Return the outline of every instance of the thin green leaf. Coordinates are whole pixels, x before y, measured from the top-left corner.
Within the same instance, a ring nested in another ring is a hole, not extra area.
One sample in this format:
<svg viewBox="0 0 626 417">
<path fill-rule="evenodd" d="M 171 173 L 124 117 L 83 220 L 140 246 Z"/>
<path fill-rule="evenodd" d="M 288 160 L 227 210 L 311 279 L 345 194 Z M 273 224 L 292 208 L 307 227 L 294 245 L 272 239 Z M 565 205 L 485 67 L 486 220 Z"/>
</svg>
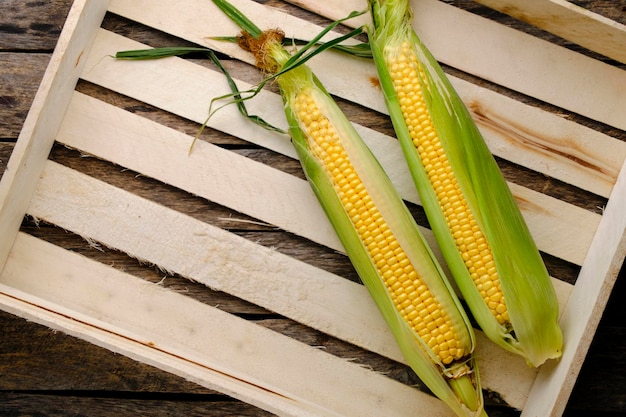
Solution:
<svg viewBox="0 0 626 417">
<path fill-rule="evenodd" d="M 209 110 L 209 114 L 202 124 L 193 141 L 190 150 L 190 152 L 197 140 L 206 127 L 210 119 L 216 111 L 229 104 L 236 104 L 239 111 L 242 115 L 265 129 L 281 133 L 286 133 L 286 131 L 269 123 L 259 116 L 249 114 L 244 102 L 258 94 L 262 87 L 258 87 L 242 93 L 251 93 L 246 97 L 242 96 L 234 80 L 222 64 L 215 52 L 208 48 L 188 47 L 165 47 L 161 48 L 154 48 L 135 50 L 120 51 L 116 53 L 115 59 L 140 60 L 158 59 L 175 56 L 180 56 L 192 53 L 201 53 L 207 56 L 218 68 L 225 76 L 232 93 L 212 99 Z M 213 110 L 214 102 L 224 99 L 232 96 L 233 100 Z"/>
<path fill-rule="evenodd" d="M 296 53 L 287 61 L 279 73 L 281 74 L 303 64 L 318 54 L 333 47 L 338 45 L 345 40 L 360 34 L 363 33 L 363 27 L 360 27 L 347 34 L 327 42 L 321 44 L 308 54 L 305 54 L 306 50 L 315 45 L 317 41 L 311 41 L 307 46 Z"/>
<path fill-rule="evenodd" d="M 346 17 L 335 21 L 327 26 L 310 41 L 304 44 L 304 46 L 294 54 L 291 57 L 283 66 L 280 71 L 271 78 L 274 78 L 281 74 L 306 62 L 319 53 L 333 47 L 337 47 L 342 42 L 363 33 L 365 28 L 361 27 L 355 29 L 349 33 L 327 42 L 321 43 L 321 38 L 345 21 L 366 13 L 365 9 L 364 11 L 353 11 Z M 255 25 L 239 10 L 225 0 L 213 0 L 214 3 L 236 24 L 243 30 L 247 32 L 255 38 L 261 37 L 262 31 Z M 229 37 L 215 38 L 216 39 L 231 41 L 237 38 Z M 313 51 L 307 54 L 308 50 L 317 46 Z M 361 51 L 365 48 L 360 47 Z"/>
<path fill-rule="evenodd" d="M 209 39 L 220 41 L 224 41 L 234 43 L 238 43 L 239 38 L 236 36 L 212 36 L 214 37 L 209 37 Z"/>
<path fill-rule="evenodd" d="M 373 58 L 370 46 L 367 42 L 357 44 L 353 45 L 337 45 L 333 46 L 333 49 L 358 57 L 362 58 L 371 59 Z"/>
<path fill-rule="evenodd" d="M 201 133 L 207 125 L 211 117 L 220 109 L 230 104 L 236 104 L 239 111 L 242 115 L 265 129 L 281 133 L 286 133 L 285 131 L 272 125 L 259 116 L 249 114 L 245 105 L 243 102 L 255 96 L 261 90 L 257 88 L 243 92 L 251 92 L 251 95 L 247 97 L 242 97 L 242 93 L 239 89 L 234 80 L 230 75 L 214 52 L 210 50 L 208 50 L 207 55 L 226 77 L 228 83 L 232 93 L 212 99 L 209 109 L 209 114 L 203 123 L 200 129 L 194 138 L 190 148 L 190 152 Z M 216 101 L 224 99 L 232 96 L 233 100 L 213 110 L 213 105 Z"/>
<path fill-rule="evenodd" d="M 235 99 L 235 102 L 241 114 L 250 119 L 259 125 L 269 130 L 281 133 L 286 133 L 286 131 L 272 125 L 257 115 L 250 115 L 247 110 L 244 104 L 245 99 L 242 97 L 237 85 L 226 69 L 224 68 L 216 54 L 212 50 L 207 54 L 212 61 L 220 70 L 225 76 Z M 259 93 L 257 92 L 250 97 L 250 98 Z"/>
<path fill-rule="evenodd" d="M 352 11 L 347 17 L 337 20 L 326 27 L 307 44 L 295 54 L 292 57 L 285 66 L 287 66 L 293 62 L 297 61 L 311 48 L 320 42 L 321 38 L 332 30 L 341 23 L 345 21 L 363 14 L 365 11 L 357 12 L 359 11 Z M 331 41 L 323 43 L 320 47 L 321 49 L 325 45 L 336 45 L 345 40 L 363 33 L 363 27 L 359 27 L 348 34 Z M 330 46 L 326 46 L 322 51 L 330 48 Z M 304 62 L 311 58 L 307 58 Z"/>
<path fill-rule="evenodd" d="M 136 50 L 118 51 L 114 58 L 119 59 L 138 60 L 157 59 L 175 56 L 180 56 L 192 53 L 205 53 L 212 52 L 211 49 L 194 47 L 165 47 L 161 48 L 155 48 Z"/>
<path fill-rule="evenodd" d="M 262 34 L 264 32 L 260 29 L 249 19 L 240 11 L 228 2 L 223 0 L 213 0 L 214 4 L 219 8 L 235 23 L 243 30 L 247 32 L 255 38 L 259 38 Z"/>
</svg>

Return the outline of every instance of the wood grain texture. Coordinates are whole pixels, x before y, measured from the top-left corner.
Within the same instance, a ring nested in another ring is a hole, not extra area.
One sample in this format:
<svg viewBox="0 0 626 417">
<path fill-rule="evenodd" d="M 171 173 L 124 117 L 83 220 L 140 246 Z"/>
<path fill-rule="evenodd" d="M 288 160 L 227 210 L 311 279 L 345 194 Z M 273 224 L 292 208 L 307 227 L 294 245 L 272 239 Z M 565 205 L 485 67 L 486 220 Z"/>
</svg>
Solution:
<svg viewBox="0 0 626 417">
<path fill-rule="evenodd" d="M 17 137 L 25 120 L 42 77 L 50 58 L 50 54 L 34 53 L 0 52 L 0 138 L 6 140 Z"/>
<path fill-rule="evenodd" d="M 42 415 L 66 415 L 73 413 L 108 415 L 220 415 L 267 416 L 267 412 L 230 399 L 151 367 L 133 362 L 122 356 L 5 313 L 0 313 L 0 369 L 3 375 L 0 381 L 0 414 L 12 416 L 38 413 Z M 0 167 L 5 162 L 20 129 L 58 34 L 55 28 L 61 26 L 71 2 L 58 0 L 44 4 L 12 1 L 8 13 L 2 13 L 2 23 L 21 17 L 20 22 L 11 29 L 11 45 L 0 45 L 0 94 L 20 98 L 13 106 L 0 107 Z M 350 267 L 336 254 L 323 248 L 312 248 L 297 237 L 260 225 L 233 220 L 231 211 L 188 194 L 165 188 L 149 178 L 136 178 L 137 173 L 119 168 L 113 174 L 110 165 L 92 158 L 81 158 L 73 152 L 57 147 L 52 157 L 96 177 L 101 177 L 179 210 L 191 212 L 196 216 L 303 259 L 323 263 L 330 270 L 350 275 Z M 564 416 L 595 415 L 601 417 L 626 413 L 624 393 L 626 365 L 623 358 L 625 344 L 623 304 L 626 296 L 622 271 Z M 210 304 L 217 303 L 228 311 L 252 318 L 263 318 L 269 327 L 294 335 L 311 344 L 325 344 L 340 355 L 358 355 L 354 349 L 318 334 L 307 334 L 303 329 L 261 308 L 217 292 L 207 292 L 205 288 L 177 276 L 167 276 L 163 284 Z M 38 227 L 30 221 L 24 223 L 23 229 L 61 245 L 155 282 L 160 282 L 165 275 L 154 266 L 143 265 L 121 253 L 105 248 L 96 249 L 77 236 L 43 224 Z M 79 88 L 106 101 L 110 100 L 133 112 L 193 135 L 198 125 L 184 118 L 166 113 L 138 101 L 103 91 L 83 82 Z M 238 139 L 207 130 L 203 138 L 259 160 L 272 162 L 299 175 L 299 167 L 288 160 L 246 145 Z M 577 192 L 553 179 L 528 176 L 539 186 L 592 207 L 602 204 L 602 199 Z M 115 17 L 109 17 L 104 26 L 121 28 L 155 44 L 169 45 L 181 42 Z M 517 416 L 519 412 L 498 406 L 498 399 L 489 397 L 491 416 Z M 407 370 L 394 364 L 380 363 L 381 369 L 389 369 L 400 378 L 412 379 Z M 603 1 L 585 1 L 585 7 L 616 11 Z M 511 21 L 482 8 L 480 12 L 506 22 Z M 521 182 L 520 170 L 513 167 L 510 172 Z M 613 128 L 602 127 L 607 134 L 615 136 Z M 30 13 L 33 7 L 42 14 Z M 556 269 L 571 267 L 559 264 Z M 577 273 L 575 268 L 564 275 Z M 254 220 L 242 215 L 242 220 Z"/>
<path fill-rule="evenodd" d="M 26 415 L 40 415 L 64 417 L 70 415 L 96 415 L 104 417 L 113 417 L 139 415 L 149 417 L 178 415 L 204 417 L 268 417 L 273 415 L 245 403 L 234 401 L 224 396 L 207 394 L 195 395 L 173 395 L 169 393 L 155 392 L 148 395 L 130 394 L 122 401 L 106 392 L 77 392 L 73 395 L 58 396 L 41 393 L 26 394 L 22 392 L 0 393 L 1 409 L 4 417 L 20 417 Z M 188 399 L 184 402 L 178 401 L 180 397 Z"/>
<path fill-rule="evenodd" d="M 44 51 L 51 52 L 55 46 L 70 8 L 71 2 L 63 0 L 37 1 L 6 0 L 2 1 L 2 14 L 0 14 L 0 50 L 27 51 Z"/>
</svg>

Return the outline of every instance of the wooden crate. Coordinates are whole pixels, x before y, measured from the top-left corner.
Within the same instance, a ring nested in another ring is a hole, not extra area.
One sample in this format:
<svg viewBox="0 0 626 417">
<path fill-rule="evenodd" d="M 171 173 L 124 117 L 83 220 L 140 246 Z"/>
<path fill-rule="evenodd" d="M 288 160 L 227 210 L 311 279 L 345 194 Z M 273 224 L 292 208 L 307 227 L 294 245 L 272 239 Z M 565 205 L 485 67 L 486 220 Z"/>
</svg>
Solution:
<svg viewBox="0 0 626 417">
<path fill-rule="evenodd" d="M 300 172 L 276 168 L 298 166 L 289 139 L 254 127 L 229 106 L 209 120 L 210 138 L 202 137 L 189 155 L 194 132 L 184 132 L 138 114 L 114 99 L 105 101 L 86 93 L 96 87 L 200 125 L 205 120 L 210 99 L 228 91 L 222 75 L 202 61 L 173 58 L 161 61 L 123 62 L 110 58 L 116 51 L 146 47 L 136 41 L 101 27 L 106 11 L 165 33 L 162 41 L 207 45 L 231 57 L 234 71 L 251 58 L 233 46 L 210 40 L 209 36 L 231 35 L 238 30 L 207 1 L 188 0 L 183 7 L 172 1 L 77 0 L 74 5 L 0 185 L 0 308 L 184 377 L 279 415 L 403 416 L 408 415 L 449 416 L 450 412 L 437 400 L 410 385 L 416 381 L 382 373 L 367 357 L 384 358 L 402 366 L 402 357 L 379 314 L 349 267 L 331 269 L 325 262 L 326 257 L 340 258 L 347 264 L 340 245 Z M 438 1 L 415 0 L 416 29 L 449 73 L 497 157 L 552 273 L 562 308 L 565 349 L 563 358 L 534 371 L 521 359 L 501 351 L 478 333 L 483 388 L 526 416 L 561 416 L 626 251 L 626 201 L 625 144 L 626 72 L 591 53 L 581 54 L 534 37 Z M 419 204 L 389 126 L 371 62 L 328 52 L 310 63 L 323 82 L 340 100 L 418 217 Z M 164 284 L 151 282 L 110 265 L 79 255 L 19 228 L 25 217 L 50 224 L 86 239 L 95 247 L 110 248 L 162 269 L 164 277 L 181 277 L 298 322 L 301 330 L 277 332 Z M 619 62 L 625 62 L 626 29 L 621 25 L 565 3 L 540 0 L 525 2 L 524 10 L 511 8 L 512 1 L 481 1 Z M 278 27 L 299 38 L 312 38 L 326 21 L 365 7 L 363 1 L 293 1 L 313 13 L 304 20 L 250 1 L 232 1 L 251 15 L 261 27 Z M 128 192 L 118 174 L 123 169 L 151 179 L 145 184 L 220 207 L 228 218 L 205 218 L 183 203 L 174 207 L 162 205 L 157 194 Z M 64 146 L 109 162 L 99 179 L 80 172 L 80 158 L 51 158 L 52 146 Z M 246 239 L 235 229 L 252 224 L 260 230 L 281 229 L 297 249 Z M 273 123 L 284 125 L 280 99 L 270 88 L 251 104 L 254 111 Z M 308 334 L 322 334 L 365 352 L 357 362 L 325 351 Z M 253 159 L 237 151 L 237 144 L 250 142 L 270 157 Z M 560 183 L 561 194 L 543 194 L 541 181 Z"/>
</svg>

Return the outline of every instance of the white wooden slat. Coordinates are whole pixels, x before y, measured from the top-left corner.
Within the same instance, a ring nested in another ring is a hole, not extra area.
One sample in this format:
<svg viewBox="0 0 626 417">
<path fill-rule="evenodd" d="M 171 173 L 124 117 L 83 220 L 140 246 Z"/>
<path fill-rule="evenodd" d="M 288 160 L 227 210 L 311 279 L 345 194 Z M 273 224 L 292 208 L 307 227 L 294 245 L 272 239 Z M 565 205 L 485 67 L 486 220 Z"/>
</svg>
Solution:
<svg viewBox="0 0 626 417">
<path fill-rule="evenodd" d="M 0 279 L 0 303 L 6 303 L 9 308 L 21 302 L 18 312 L 30 318 L 37 317 L 41 323 L 73 334 L 192 380 L 283 416 L 414 416 L 416 410 L 425 410 L 430 416 L 447 417 L 452 414 L 442 403 L 430 396 L 365 368 L 181 295 L 24 234 L 19 234 Z"/>
<path fill-rule="evenodd" d="M 197 195 L 219 203 L 238 211 L 255 216 L 266 223 L 277 225 L 286 230 L 342 252 L 342 247 L 306 181 L 205 142 L 197 142 L 191 157 L 185 151 L 193 141 L 191 137 L 80 93 L 76 93 L 68 109 L 67 116 L 58 134 L 59 142 L 87 153 L 102 158 Z M 563 224 L 563 230 L 551 226 L 546 234 L 556 242 L 554 235 L 563 236 L 566 241 L 580 241 L 580 229 L 573 230 L 571 225 Z M 568 211 L 567 205 L 558 204 L 550 208 L 546 205 L 540 209 L 545 212 L 552 210 L 548 217 L 558 218 Z M 534 193 L 520 188 L 519 199 L 524 207 L 532 204 Z M 442 259 L 429 229 L 421 227 L 422 232 L 433 246 L 433 251 Z M 572 215 L 570 222 L 581 221 L 580 215 L 588 212 L 576 210 L 577 216 Z M 562 293 L 561 302 L 563 306 L 569 289 Z M 592 235 L 594 231 L 590 229 L 586 232 Z M 277 217 L 273 211 L 277 211 L 281 214 Z"/>
<path fill-rule="evenodd" d="M 561 416 L 587 353 L 616 279 L 626 256 L 626 185 L 626 165 L 625 163 L 605 210 L 601 221 L 566 308 L 562 314 L 560 322 L 564 336 L 564 349 L 562 358 L 557 362 L 548 364 L 541 370 L 532 390 L 522 417 L 547 416 Z"/>
<path fill-rule="evenodd" d="M 454 77 L 449 77 L 476 118 L 477 122 L 493 152 L 499 156 L 603 196 L 608 195 L 626 154 L 626 144 L 568 120 L 516 101 L 494 92 Z M 379 89 L 373 86 L 370 81 L 376 74 L 373 64 L 368 61 L 351 59 L 339 54 L 325 54 L 312 61 L 319 62 L 316 71 L 334 94 L 343 95 L 341 88 L 356 82 L 360 87 L 348 90 L 354 96 L 349 99 L 379 111 L 386 112 Z M 113 36 L 103 34 L 102 50 L 94 53 L 93 67 L 84 76 L 91 81 L 105 83 L 112 88 L 120 88 L 101 80 L 111 71 L 116 71 L 109 59 L 101 58 L 122 49 L 145 48 L 145 45 L 129 43 L 124 45 Z M 192 113 L 184 116 L 200 122 L 205 119 L 208 96 L 215 97 L 210 91 L 208 82 L 207 89 L 189 91 L 186 87 L 178 92 L 179 96 L 188 97 L 187 110 L 195 109 Z M 210 45 L 241 59 L 247 59 L 246 54 L 223 43 Z M 262 108 L 259 103 L 274 103 L 265 96 L 251 102 L 257 112 L 266 113 L 269 106 Z M 168 81 L 168 75 L 164 74 L 159 77 L 165 87 L 174 86 L 181 89 L 185 81 Z M 280 126 L 284 125 L 283 118 L 271 113 L 268 118 Z M 179 103 L 164 100 L 157 104 L 171 109 Z M 193 88 L 199 88 L 197 74 L 193 72 L 186 79 L 194 81 Z M 161 29 L 177 30 L 168 26 Z M 195 41 L 203 40 L 190 37 Z M 262 140 L 271 141 L 263 136 Z"/>
<path fill-rule="evenodd" d="M 438 0 L 411 0 L 414 11 L 414 29 L 438 60 L 453 67 L 546 102 L 621 129 L 626 129 L 626 117 L 621 110 L 626 107 L 626 71 L 599 61 L 454 7 Z M 346 15 L 350 10 L 362 8 L 365 2 L 361 0 L 345 0 L 340 3 L 343 9 L 338 7 L 331 10 L 338 15 L 327 16 L 334 19 Z M 297 0 L 292 2 L 308 9 L 318 9 L 317 0 Z"/>
<path fill-rule="evenodd" d="M 588 49 L 599 53 L 622 63 L 626 63 L 626 26 L 565 0 L 525 0 L 522 6 L 515 0 L 477 0 L 477 2 L 529 23 Z"/>
<path fill-rule="evenodd" d="M 101 0 L 88 2 L 84 0 L 75 2 L 70 10 L 63 30 L 58 39 L 56 48 L 51 58 L 11 156 L 8 162 L 0 184 L 0 260 L 0 271 L 17 233 L 37 180 L 54 140 L 54 135 L 60 124 L 67 104 L 71 96 L 72 90 L 84 66 L 89 49 L 108 5 L 108 1 Z"/>
<path fill-rule="evenodd" d="M 364 287 L 358 284 L 255 244 L 235 235 L 138 197 L 50 161 L 29 211 L 31 215 L 160 267 L 164 269 L 244 299 L 326 333 L 397 361 L 404 362 L 388 328 Z M 503 399 L 514 407 L 522 408 L 537 370 L 529 368 L 523 359 L 504 351 L 487 340 L 481 332 L 476 332 L 479 341 L 476 354 L 480 358 L 489 358 L 481 361 L 481 377 L 485 388 L 499 392 Z M 572 286 L 554 279 L 561 306 L 565 305 Z"/>
<path fill-rule="evenodd" d="M 139 46 L 104 30 L 94 46 L 94 54 L 88 59 L 93 64 L 84 76 L 88 80 L 189 118 L 204 119 L 206 97 L 222 94 L 219 85 L 223 83 L 223 75 L 177 58 L 167 59 L 167 65 L 160 61 L 124 62 L 107 60 L 106 56 L 119 48 L 127 47 L 134 49 Z M 542 250 L 572 262 L 581 263 L 600 216 L 510 183 L 514 194 L 519 197 L 525 217 Z M 129 158 L 126 152 L 119 153 L 116 147 L 102 146 L 109 143 L 108 136 L 119 137 L 123 132 L 112 132 L 105 134 L 106 129 L 122 130 L 116 120 L 120 115 L 106 122 L 102 127 L 85 129 L 105 138 L 99 141 L 93 136 L 84 136 L 80 126 L 66 129 L 62 141 L 74 140 L 70 145 L 104 157 L 105 153 L 117 155 L 105 157 L 139 171 L 146 168 L 139 168 L 137 164 L 153 164 L 156 170 L 174 164 L 174 173 L 182 178 L 178 183 L 189 186 L 188 178 L 193 178 L 199 174 L 181 176 L 187 161 L 187 149 L 172 153 L 173 146 L 168 144 L 162 152 L 166 157 L 156 165 L 147 158 Z M 403 158 L 396 140 L 360 126 L 356 127 L 377 156 L 404 199 L 419 204 L 419 200 L 405 163 L 398 164 Z M 232 105 L 228 112 L 218 112 L 215 119 L 208 121 L 210 126 L 274 150 L 288 152 L 288 156 L 295 157 L 291 144 L 286 136 L 268 132 L 241 118 Z M 279 98 L 268 93 L 262 101 L 266 106 L 262 114 L 268 120 L 285 122 Z M 282 226 L 302 223 L 302 216 L 298 216 L 299 208 L 291 212 L 283 208 L 287 205 L 279 205 L 281 223 L 273 223 Z M 77 123 L 83 119 L 87 122 L 95 121 L 94 115 L 72 117 L 68 122 Z M 103 149 L 97 150 L 84 148 L 86 144 L 79 144 L 77 141 L 92 141 Z M 91 105 L 74 106 L 79 112 L 90 112 Z M 157 82 L 172 89 L 161 88 L 155 89 L 149 86 Z M 249 201 L 241 201 L 253 210 L 259 204 Z M 153 145 L 146 142 L 144 156 L 149 154 Z M 576 233 L 576 239 L 558 239 L 559 235 L 567 237 Z M 214 186 L 208 182 L 200 185 L 204 189 Z M 143 128 L 139 127 L 132 130 L 140 135 Z M 185 159 L 176 161 L 172 158 L 176 155 Z M 249 214 L 247 209 L 232 207 Z M 291 222 L 286 216 L 297 216 Z M 157 175 L 152 171 L 145 174 L 151 176 Z M 172 183 L 170 179 L 160 178 L 165 182 Z M 308 237 L 318 242 L 318 237 Z M 124 158 L 118 161 L 114 158 Z"/>
<path fill-rule="evenodd" d="M 626 52 L 623 47 L 626 43 L 626 27 L 622 24 L 605 17 L 565 0 L 527 0 L 522 4 L 513 0 L 475 0 L 477 2 L 526 22 L 596 52 L 626 64 Z M 333 19 L 338 19 L 345 15 L 347 9 L 365 5 L 363 0 L 357 0 L 338 2 L 323 2 L 308 0 L 286 0 L 292 3 L 305 8 L 319 15 L 326 16 Z"/>
</svg>

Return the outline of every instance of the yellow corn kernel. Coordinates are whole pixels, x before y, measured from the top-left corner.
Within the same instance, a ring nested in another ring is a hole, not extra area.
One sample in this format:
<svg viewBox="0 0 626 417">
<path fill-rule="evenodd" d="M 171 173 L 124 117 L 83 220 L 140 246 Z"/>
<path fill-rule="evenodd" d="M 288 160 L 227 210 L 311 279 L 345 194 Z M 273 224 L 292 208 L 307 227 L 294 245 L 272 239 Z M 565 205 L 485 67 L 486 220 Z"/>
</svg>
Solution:
<svg viewBox="0 0 626 417">
<path fill-rule="evenodd" d="M 309 144 L 311 152 L 322 163 L 332 179 L 333 184 L 351 220 L 367 247 L 369 255 L 374 262 L 379 275 L 381 276 L 397 310 L 444 364 L 449 364 L 468 354 L 463 349 L 464 343 L 457 339 L 454 324 L 445 312 L 441 304 L 436 300 L 420 278 L 375 205 L 371 204 L 371 199 L 355 171 L 346 152 L 342 146 L 337 133 L 329 122 L 316 107 L 314 99 L 305 93 L 299 93 L 294 101 L 294 110 L 310 140 Z"/>
<path fill-rule="evenodd" d="M 413 143 L 427 173 L 457 247 L 475 285 L 500 325 L 510 322 L 498 275 L 494 267 L 492 252 L 471 211 L 452 170 L 444 149 L 438 137 L 426 107 L 426 103 L 422 94 L 420 67 L 417 59 L 409 42 L 404 42 L 395 55 L 389 54 L 387 58 L 392 82 L 399 99 L 400 107 L 411 136 Z"/>
</svg>

